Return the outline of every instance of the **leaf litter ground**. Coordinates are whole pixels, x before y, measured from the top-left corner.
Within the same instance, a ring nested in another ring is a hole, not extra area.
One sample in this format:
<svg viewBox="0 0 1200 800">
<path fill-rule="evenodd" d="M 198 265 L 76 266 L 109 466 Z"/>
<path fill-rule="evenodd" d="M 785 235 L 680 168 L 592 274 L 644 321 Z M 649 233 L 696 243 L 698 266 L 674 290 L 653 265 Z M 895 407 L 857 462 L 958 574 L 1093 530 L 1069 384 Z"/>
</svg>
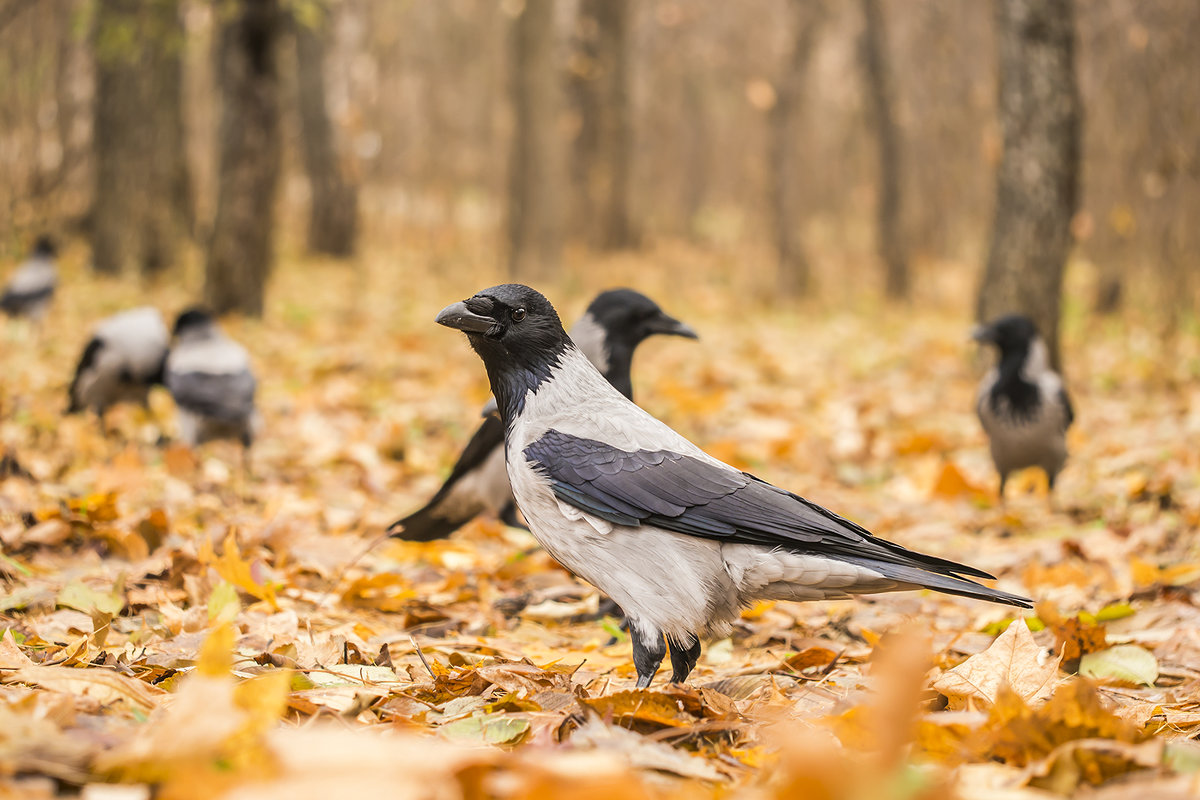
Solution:
<svg viewBox="0 0 1200 800">
<path fill-rule="evenodd" d="M 1033 614 L 922 592 L 813 604 L 764 603 L 747 611 L 731 639 L 709 643 L 689 685 L 636 690 L 628 642 L 613 619 L 597 619 L 598 596 L 557 567 L 525 532 L 480 519 L 443 543 L 372 542 L 387 524 L 431 495 L 471 431 L 487 393 L 481 368 L 460 337 L 429 322 L 440 305 L 496 281 L 482 269 L 432 267 L 404 254 L 374 254 L 356 272 L 313 263 L 280 270 L 268 323 L 229 321 L 226 326 L 254 352 L 266 425 L 247 475 L 234 446 L 216 443 L 194 452 L 158 440 L 174 432 L 170 398 L 113 412 L 106 436 L 92 417 L 61 418 L 71 366 L 96 318 L 147 299 L 135 286 L 69 274 L 61 300 L 41 330 L 11 322 L 4 329 L 0 481 L 0 781 L 14 795 L 122 797 L 328 797 L 373 792 L 400 797 L 721 797 L 938 798 L 1187 796 L 1198 788 L 1200 713 L 1200 554 L 1194 538 L 1200 518 L 1200 350 L 1194 337 L 1160 342 L 1137 330 L 1078 323 L 1068 330 L 1069 381 L 1079 410 L 1070 463 L 1051 502 L 1037 476 L 1020 476 L 1007 506 L 997 504 L 984 441 L 971 409 L 978 360 L 965 342 L 966 321 L 935 310 L 860 313 L 729 307 L 735 287 L 701 282 L 682 293 L 629 256 L 604 263 L 609 282 L 553 294 L 570 321 L 595 289 L 635 283 L 702 332 L 701 342 L 650 341 L 634 367 L 639 401 L 717 456 L 812 498 L 907 546 L 968 562 L 997 574 L 1000 587 L 1037 598 Z M 170 313 L 184 305 L 180 289 L 160 286 L 148 296 Z M 694 254 L 665 251 L 654 258 L 683 266 Z"/>
</svg>

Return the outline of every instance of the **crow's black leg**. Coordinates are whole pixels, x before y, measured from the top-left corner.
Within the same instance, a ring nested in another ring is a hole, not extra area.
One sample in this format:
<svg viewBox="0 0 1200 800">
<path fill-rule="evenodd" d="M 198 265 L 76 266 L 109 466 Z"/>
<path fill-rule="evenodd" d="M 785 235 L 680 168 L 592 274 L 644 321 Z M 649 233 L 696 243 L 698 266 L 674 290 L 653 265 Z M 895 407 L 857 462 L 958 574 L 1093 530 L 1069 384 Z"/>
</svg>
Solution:
<svg viewBox="0 0 1200 800">
<path fill-rule="evenodd" d="M 1007 479 L 1007 473 L 1002 473 L 1000 476 L 998 494 L 1000 503 L 1003 507 L 1005 501 L 1004 494 L 1005 487 Z"/>
<path fill-rule="evenodd" d="M 633 649 L 633 658 L 638 675 L 637 688 L 649 688 L 654 676 L 667 653 L 667 647 L 662 634 L 656 631 L 653 635 L 644 634 L 635 626 L 631 625 L 630 632 Z"/>
<path fill-rule="evenodd" d="M 527 526 L 521 521 L 517 514 L 517 508 L 514 503 L 510 501 L 500 513 L 500 520 L 508 526 L 528 530 Z"/>
<path fill-rule="evenodd" d="M 673 639 L 667 638 L 673 671 L 671 681 L 675 683 L 683 683 L 695 666 L 701 653 L 701 643 L 698 637 L 689 647 L 685 648 L 678 644 Z"/>
</svg>

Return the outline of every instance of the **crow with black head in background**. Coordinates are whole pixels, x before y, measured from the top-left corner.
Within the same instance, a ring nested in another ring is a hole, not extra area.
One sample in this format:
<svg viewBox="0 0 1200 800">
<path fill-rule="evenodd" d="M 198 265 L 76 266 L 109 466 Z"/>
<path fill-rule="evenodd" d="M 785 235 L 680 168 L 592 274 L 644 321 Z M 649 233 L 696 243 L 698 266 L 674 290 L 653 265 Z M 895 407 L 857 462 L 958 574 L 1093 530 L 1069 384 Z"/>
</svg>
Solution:
<svg viewBox="0 0 1200 800">
<path fill-rule="evenodd" d="M 970 579 L 992 577 L 979 569 L 904 549 L 805 499 L 714 459 L 626 398 L 608 382 L 566 334 L 552 305 L 527 285 L 509 284 L 493 287 L 441 310 L 436 322 L 464 332 L 486 368 L 504 428 L 507 467 L 514 496 L 536 539 L 561 564 L 611 597 L 627 614 L 639 687 L 647 687 L 669 651 L 674 682 L 684 682 L 699 658 L 702 638 L 727 634 L 742 609 L 761 599 L 816 600 L 859 594 L 922 588 L 1027 608 L 1028 599 L 982 585 Z"/>
<path fill-rule="evenodd" d="M 173 329 L 174 341 L 165 364 L 165 382 L 179 410 L 179 432 L 181 440 L 193 447 L 213 439 L 230 438 L 239 440 L 248 453 L 259 424 L 259 418 L 255 405 L 256 382 L 247 351 L 239 344 L 224 334 L 211 314 L 203 308 L 192 307 L 179 314 Z"/>
<path fill-rule="evenodd" d="M 56 250 L 54 243 L 48 236 L 43 235 L 37 239 L 29 256 L 14 272 L 0 297 L 0 310 L 11 316 L 21 316 L 41 320 L 53 298 L 57 283 Z"/>
<path fill-rule="evenodd" d="M 169 335 L 161 314 L 153 307 L 139 307 L 110 316 L 97 324 L 82 354 L 68 391 L 69 399 L 68 413 L 76 413 L 90 408 L 103 419 L 108 409 L 117 403 L 130 402 L 148 406 L 149 391 L 154 385 L 163 383 L 163 373 L 169 345 Z"/>
<path fill-rule="evenodd" d="M 1067 458 L 1066 433 L 1074 418 L 1073 408 L 1061 377 L 1050 365 L 1047 347 L 1031 319 L 1021 314 L 1010 314 L 974 329 L 973 337 L 976 341 L 996 347 L 999 352 L 998 364 L 981 380 L 976 406 L 979 418 L 988 437 L 992 459 L 999 475 L 999 495 L 1002 501 L 1008 476 L 1014 471 L 1035 466 L 1045 470 L 1051 490 Z"/>
</svg>

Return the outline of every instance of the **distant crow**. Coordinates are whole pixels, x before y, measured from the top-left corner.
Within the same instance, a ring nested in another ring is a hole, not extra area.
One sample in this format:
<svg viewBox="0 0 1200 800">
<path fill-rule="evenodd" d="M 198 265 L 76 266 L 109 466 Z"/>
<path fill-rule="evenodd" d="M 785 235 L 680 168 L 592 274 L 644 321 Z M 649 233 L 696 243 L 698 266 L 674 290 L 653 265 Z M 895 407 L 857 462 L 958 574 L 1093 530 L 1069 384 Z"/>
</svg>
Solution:
<svg viewBox="0 0 1200 800">
<path fill-rule="evenodd" d="M 53 297 L 57 282 L 56 249 L 51 239 L 45 235 L 37 239 L 33 249 L 28 257 L 13 274 L 0 297 L 0 310 L 11 316 L 24 316 L 38 321 L 45 313 Z"/>
<path fill-rule="evenodd" d="M 209 312 L 200 308 L 190 308 L 179 315 L 173 330 L 175 341 L 166 360 L 165 382 L 179 409 L 179 429 L 181 439 L 190 446 L 220 438 L 235 438 L 249 449 L 260 421 L 255 406 L 256 382 L 246 350 L 223 333 Z"/>
<path fill-rule="evenodd" d="M 993 345 L 999 349 L 999 362 L 984 378 L 979 387 L 976 408 L 983 427 L 988 436 L 992 458 L 1000 477 L 999 496 L 1003 499 L 1005 485 L 1010 472 L 1037 465 L 1046 472 L 1051 490 L 1066 460 L 1067 453 L 1065 435 L 1074 418 L 1073 408 L 1061 378 L 1049 365 L 1047 348 L 1032 321 L 1026 316 L 1013 313 L 976 328 L 972 336 L 979 342 Z"/>
<path fill-rule="evenodd" d="M 479 514 L 490 511 L 510 525 L 518 524 L 504 461 L 503 430 L 499 417 L 489 404 L 489 413 L 456 462 L 448 479 L 425 506 L 390 526 L 391 536 L 412 541 L 429 541 L 446 537 Z M 577 346 L 621 393 L 632 399 L 631 365 L 634 352 L 641 342 L 655 334 L 680 336 L 694 339 L 698 336 L 689 326 L 669 316 L 653 300 L 629 288 L 604 291 L 595 298 L 571 332 L 571 337 Z"/>
<path fill-rule="evenodd" d="M 103 418 L 109 407 L 120 402 L 136 402 L 147 406 L 150 387 L 163 382 L 164 363 L 168 352 L 169 335 L 160 313 L 152 307 L 139 307 L 106 318 L 97 325 L 82 354 L 69 389 L 69 414 L 91 408 Z"/>
<path fill-rule="evenodd" d="M 463 331 L 483 361 L 504 423 L 507 467 L 515 498 L 536 539 L 553 558 L 612 598 L 628 616 L 639 687 L 647 687 L 669 649 L 675 682 L 685 681 L 699 657 L 701 636 L 726 635 L 742 609 L 761 599 L 814 600 L 866 593 L 923 588 L 1027 608 L 1028 599 L 978 584 L 967 577 L 991 578 L 982 570 L 904 549 L 813 503 L 712 458 L 616 391 L 569 339 L 549 301 L 529 287 L 513 284 L 490 288 L 440 311 L 438 323 Z"/>
</svg>

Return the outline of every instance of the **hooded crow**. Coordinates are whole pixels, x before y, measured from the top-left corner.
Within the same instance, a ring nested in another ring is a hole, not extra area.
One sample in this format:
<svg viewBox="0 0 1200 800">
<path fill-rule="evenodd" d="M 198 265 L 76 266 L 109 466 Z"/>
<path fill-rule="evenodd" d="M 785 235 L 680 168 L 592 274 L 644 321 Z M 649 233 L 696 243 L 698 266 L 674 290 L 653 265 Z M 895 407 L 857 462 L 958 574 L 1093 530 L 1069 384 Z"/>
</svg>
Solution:
<svg viewBox="0 0 1200 800">
<path fill-rule="evenodd" d="M 699 657 L 701 638 L 726 634 L 744 607 L 760 599 L 815 600 L 867 593 L 921 588 L 1028 608 L 1028 599 L 980 585 L 967 577 L 992 578 L 982 570 L 904 549 L 807 500 L 714 459 L 630 401 L 608 383 L 566 334 L 553 307 L 542 295 L 526 286 L 510 284 L 490 288 L 440 311 L 436 322 L 463 331 L 485 365 L 505 430 L 507 468 L 516 501 L 540 544 L 559 562 L 612 598 L 628 616 L 639 687 L 647 687 L 669 650 L 675 683 L 686 679 Z"/>
<path fill-rule="evenodd" d="M 1061 377 L 1050 367 L 1046 345 L 1030 318 L 1019 314 L 1010 314 L 974 329 L 973 338 L 982 343 L 993 345 L 999 350 L 999 363 L 981 380 L 975 408 L 989 440 L 992 459 L 999 474 L 999 497 L 1003 499 L 1006 481 L 1012 471 L 1039 465 L 1046 472 L 1051 490 L 1065 462 L 1067 454 L 1065 435 L 1074 418 L 1073 408 Z"/>
<path fill-rule="evenodd" d="M 120 402 L 136 402 L 147 406 L 150 387 L 163 382 L 164 363 L 167 356 L 169 335 L 161 314 L 153 307 L 139 307 L 106 318 L 97 325 L 83 352 L 70 385 L 68 414 L 91 408 L 102 418 L 109 407 Z"/>
<path fill-rule="evenodd" d="M 503 427 L 493 405 L 489 404 L 485 411 L 485 420 L 473 436 L 455 464 L 449 477 L 427 505 L 390 526 L 391 536 L 411 541 L 430 541 L 446 537 L 479 514 L 489 510 L 510 525 L 518 524 L 504 459 Z M 665 313 L 656 303 L 641 293 L 628 289 L 615 289 L 603 292 L 596 297 L 571 332 L 571 339 L 612 385 L 626 397 L 632 399 L 631 365 L 634 352 L 641 342 L 654 334 L 671 335 L 694 339 L 699 337 L 689 326 Z"/>
<path fill-rule="evenodd" d="M 56 249 L 51 239 L 45 235 L 37 239 L 29 256 L 15 271 L 0 298 L 0 310 L 11 316 L 25 316 L 37 321 L 44 315 L 51 301 L 57 284 Z"/>
<path fill-rule="evenodd" d="M 165 382 L 179 408 L 181 439 L 192 447 L 213 439 L 236 438 L 248 449 L 251 444 L 259 422 L 255 406 L 256 379 L 252 373 L 248 354 L 242 346 L 225 335 L 209 312 L 200 308 L 190 308 L 179 315 L 173 329 L 175 340 L 165 363 Z"/>
</svg>

